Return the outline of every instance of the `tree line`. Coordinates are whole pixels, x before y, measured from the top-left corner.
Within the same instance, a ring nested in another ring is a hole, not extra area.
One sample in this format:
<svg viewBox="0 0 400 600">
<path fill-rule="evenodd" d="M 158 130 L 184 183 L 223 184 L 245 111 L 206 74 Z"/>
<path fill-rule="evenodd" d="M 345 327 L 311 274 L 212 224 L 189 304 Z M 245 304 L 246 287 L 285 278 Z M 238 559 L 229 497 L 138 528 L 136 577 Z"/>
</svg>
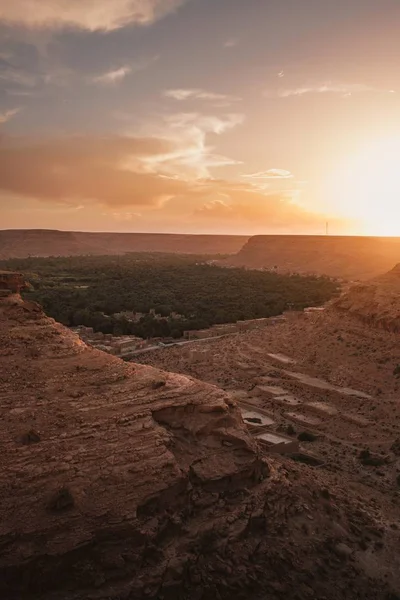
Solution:
<svg viewBox="0 0 400 600">
<path fill-rule="evenodd" d="M 25 296 L 40 303 L 48 315 L 67 326 L 86 325 L 104 333 L 137 335 L 143 338 L 160 337 L 181 337 L 184 330 L 207 328 L 213 325 L 279 315 L 287 309 L 299 309 L 323 304 L 337 293 L 337 284 L 326 277 L 287 275 L 270 272 L 252 271 L 239 268 L 225 268 L 209 264 L 212 257 L 180 255 L 153 254 L 128 254 L 121 256 L 92 256 L 13 259 L 0 262 L 0 268 L 22 271 L 34 288 L 26 292 Z M 137 324 L 115 315 L 126 310 L 145 314 Z M 151 308 L 161 315 L 162 319 L 156 319 L 150 312 Z M 171 317 L 171 313 L 178 313 L 182 318 Z"/>
</svg>

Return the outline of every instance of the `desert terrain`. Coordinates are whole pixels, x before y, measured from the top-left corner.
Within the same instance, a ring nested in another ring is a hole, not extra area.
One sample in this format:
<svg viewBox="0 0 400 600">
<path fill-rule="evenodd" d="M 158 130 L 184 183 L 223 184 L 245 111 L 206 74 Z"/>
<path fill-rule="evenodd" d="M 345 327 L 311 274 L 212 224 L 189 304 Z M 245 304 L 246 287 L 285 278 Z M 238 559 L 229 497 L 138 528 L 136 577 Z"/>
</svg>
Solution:
<svg viewBox="0 0 400 600">
<path fill-rule="evenodd" d="M 260 268 L 275 269 L 279 272 L 287 272 L 324 275 L 349 280 L 365 280 L 382 274 L 390 269 L 399 261 L 400 253 L 400 238 L 391 238 L 344 236 L 315 236 L 265 235 L 252 237 L 235 256 L 226 260 L 226 265 L 242 266 L 248 268 Z"/>
<path fill-rule="evenodd" d="M 384 331 L 376 331 L 350 317 L 335 313 L 333 309 L 324 313 L 296 317 L 263 330 L 244 333 L 200 343 L 203 353 L 192 359 L 190 347 L 176 347 L 143 355 L 138 359 L 143 363 L 186 374 L 217 385 L 228 391 L 248 408 L 260 409 L 272 422 L 270 431 L 298 434 L 309 432 L 316 438 L 304 444 L 304 448 L 319 458 L 325 469 L 349 476 L 353 482 L 358 481 L 386 493 L 397 503 L 399 494 L 398 476 L 400 466 L 397 446 L 400 439 L 400 404 L 398 399 L 400 380 L 397 375 L 400 362 L 400 351 L 396 334 Z M 363 465 L 361 453 L 367 450 L 379 457 L 379 469 Z"/>
<path fill-rule="evenodd" d="M 84 599 L 209 599 L 234 597 L 240 599 L 396 599 L 400 591 L 398 549 L 399 494 L 395 476 L 398 463 L 397 382 L 390 373 L 399 356 L 394 334 L 383 331 L 372 332 L 356 320 L 327 312 L 288 321 L 267 330 L 204 343 L 205 361 L 188 362 L 187 349 L 175 348 L 147 355 L 148 365 L 128 363 L 86 346 L 77 336 L 45 315 L 36 303 L 22 300 L 17 291 L 23 286 L 22 276 L 3 274 L 0 303 L 1 393 L 1 519 L 0 586 L 2 597 L 9 599 L 77 600 Z M 242 402 L 270 418 L 272 431 L 314 432 L 316 440 L 301 444 L 321 459 L 312 466 L 265 451 L 241 417 Z M 360 463 L 360 451 L 368 449 L 364 458 L 384 457 L 378 467 Z M 363 360 L 354 346 L 357 342 L 369 350 Z"/>
<path fill-rule="evenodd" d="M 6 230 L 0 231 L 0 259 L 23 258 L 30 256 L 67 256 L 124 254 L 130 252 L 156 252 L 188 254 L 233 254 L 239 251 L 248 238 L 244 236 L 164 234 L 114 233 L 80 232 L 48 230 Z"/>
<path fill-rule="evenodd" d="M 340 237 L 332 236 L 275 235 L 257 236 L 158 234 L 128 233 L 101 233 L 46 230 L 2 230 L 0 234 L 0 260 L 31 257 L 96 255 L 121 255 L 132 252 L 149 253 L 162 253 L 204 255 L 231 255 L 226 258 L 216 261 L 219 265 L 271 270 L 281 273 L 297 273 L 305 275 L 324 275 L 349 281 L 366 280 L 378 276 L 392 268 L 398 262 L 400 255 L 400 238 L 389 238 L 345 236 Z"/>
<path fill-rule="evenodd" d="M 274 435 L 285 434 L 300 441 L 301 449 L 320 470 L 335 473 L 353 489 L 359 486 L 380 497 L 379 501 L 390 501 L 399 512 L 400 488 L 400 349 L 398 344 L 399 280 L 399 266 L 387 274 L 366 283 L 353 286 L 339 298 L 329 303 L 324 310 L 286 314 L 286 319 L 260 331 L 252 331 L 198 343 L 195 350 L 189 346 L 169 348 L 162 352 L 152 352 L 139 357 L 140 362 L 192 376 L 223 388 L 236 398 L 249 425 L 259 424 L 259 430 Z"/>
<path fill-rule="evenodd" d="M 400 265 L 397 265 L 387 273 L 386 273 L 364 283 L 356 286 L 352 286 L 348 291 L 340 296 L 335 303 L 335 308 L 348 314 L 353 315 L 364 322 L 383 329 L 397 333 L 400 328 Z"/>
</svg>

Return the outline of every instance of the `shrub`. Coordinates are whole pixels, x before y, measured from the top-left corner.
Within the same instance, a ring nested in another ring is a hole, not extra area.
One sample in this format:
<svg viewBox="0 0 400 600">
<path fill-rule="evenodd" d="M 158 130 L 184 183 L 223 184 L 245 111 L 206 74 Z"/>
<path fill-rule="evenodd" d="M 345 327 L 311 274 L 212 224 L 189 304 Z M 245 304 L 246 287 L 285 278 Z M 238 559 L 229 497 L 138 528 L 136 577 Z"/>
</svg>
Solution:
<svg viewBox="0 0 400 600">
<path fill-rule="evenodd" d="M 298 436 L 298 440 L 304 442 L 313 442 L 317 440 L 317 436 L 310 432 L 309 432 L 303 431 L 305 432 L 301 432 Z"/>
</svg>

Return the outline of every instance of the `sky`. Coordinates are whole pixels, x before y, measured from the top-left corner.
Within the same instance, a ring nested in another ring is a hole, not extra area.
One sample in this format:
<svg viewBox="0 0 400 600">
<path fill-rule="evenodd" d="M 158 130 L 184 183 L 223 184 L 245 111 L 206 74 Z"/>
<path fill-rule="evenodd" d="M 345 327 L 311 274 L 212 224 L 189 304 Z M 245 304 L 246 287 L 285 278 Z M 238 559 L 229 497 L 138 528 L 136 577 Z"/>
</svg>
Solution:
<svg viewBox="0 0 400 600">
<path fill-rule="evenodd" d="M 400 0 L 12 0 L 0 0 L 0 228 L 35 228 L 68 230 L 256 234 L 278 233 L 324 234 L 328 221 L 330 233 L 400 235 Z"/>
</svg>

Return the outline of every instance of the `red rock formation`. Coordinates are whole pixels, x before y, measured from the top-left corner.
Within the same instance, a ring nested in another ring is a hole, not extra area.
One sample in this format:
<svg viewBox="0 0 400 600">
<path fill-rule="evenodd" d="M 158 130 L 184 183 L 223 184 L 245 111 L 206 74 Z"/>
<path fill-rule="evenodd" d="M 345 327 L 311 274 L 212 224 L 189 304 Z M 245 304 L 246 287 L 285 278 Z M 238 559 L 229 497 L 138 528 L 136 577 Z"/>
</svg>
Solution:
<svg viewBox="0 0 400 600">
<path fill-rule="evenodd" d="M 92 561 L 98 539 L 110 540 L 123 530 L 142 547 L 148 537 L 138 519 L 164 512 L 169 506 L 177 511 L 189 506 L 198 488 L 212 495 L 250 486 L 267 474 L 267 465 L 260 460 L 255 444 L 246 432 L 237 408 L 228 395 L 218 389 L 187 378 L 124 362 L 87 347 L 75 335 L 45 316 L 38 305 L 11 296 L 0 301 L 1 403 L 1 517 L 0 536 L 2 552 L 1 563 L 12 572 L 16 565 L 31 561 L 30 570 L 47 555 L 55 570 L 59 554 L 86 547 L 86 561 Z M 111 545 L 102 560 L 113 560 L 114 549 Z M 44 585 L 37 572 L 38 585 Z"/>
<path fill-rule="evenodd" d="M 158 599 L 183 599 L 252 598 L 257 590 L 272 598 L 382 599 L 390 590 L 384 578 L 388 572 L 385 561 L 371 574 L 366 563 L 351 558 L 361 540 L 368 550 L 368 539 L 362 530 L 375 522 L 368 512 L 372 505 L 365 493 L 359 503 L 349 492 L 336 486 L 329 501 L 320 492 L 333 484 L 326 473 L 264 460 L 244 426 L 236 406 L 224 391 L 184 376 L 163 372 L 146 366 L 130 364 L 85 346 L 77 336 L 44 315 L 39 306 L 13 295 L 0 300 L 0 597 L 9 600 Z M 394 531 L 388 531 L 386 539 L 393 574 L 400 571 L 394 564 Z M 340 542 L 346 551 L 339 553 Z"/>
<path fill-rule="evenodd" d="M 9 271 L 0 271 L 0 291 L 4 291 L 12 293 L 18 293 L 27 286 L 26 285 L 22 274 Z"/>
</svg>

